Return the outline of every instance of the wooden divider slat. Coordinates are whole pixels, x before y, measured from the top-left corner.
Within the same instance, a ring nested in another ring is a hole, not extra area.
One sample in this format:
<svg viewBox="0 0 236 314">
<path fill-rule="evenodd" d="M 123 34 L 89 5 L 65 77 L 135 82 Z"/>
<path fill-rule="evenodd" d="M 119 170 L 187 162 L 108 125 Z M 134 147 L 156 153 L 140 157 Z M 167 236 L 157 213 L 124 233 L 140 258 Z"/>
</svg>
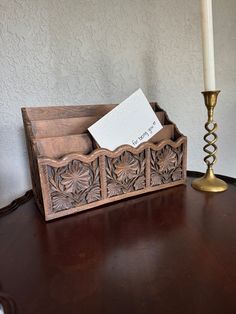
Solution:
<svg viewBox="0 0 236 314">
<path fill-rule="evenodd" d="M 45 120 L 50 120 L 64 118 L 82 117 L 93 116 L 103 116 L 117 106 L 117 104 L 98 104 L 94 105 L 89 105 L 61 106 L 39 107 L 32 107 L 22 108 L 23 112 L 26 109 L 28 118 L 30 121 Z M 156 102 L 149 103 L 155 111 L 162 111 L 158 106 Z"/>
<path fill-rule="evenodd" d="M 64 118 L 49 120 L 36 120 L 31 123 L 32 127 L 32 131 L 34 138 L 41 138 L 52 137 L 76 134 L 80 134 L 85 133 L 90 126 L 102 117 L 102 115 L 96 115 L 98 116 L 80 117 L 68 118 Z M 165 118 L 165 112 L 157 112 L 156 114 L 161 123 L 164 124 Z"/>
<path fill-rule="evenodd" d="M 90 135 L 88 134 L 67 135 L 69 136 L 55 137 L 45 138 L 33 140 L 34 146 L 38 157 L 42 156 L 52 158 L 59 158 L 65 155 L 70 153 L 77 152 L 86 155 L 92 152 L 93 148 L 92 141 Z"/>
<path fill-rule="evenodd" d="M 168 125 L 164 125 L 162 129 L 149 140 L 151 142 L 156 144 L 157 143 L 161 141 L 161 140 L 168 139 L 174 140 L 174 125 L 172 124 Z"/>
</svg>

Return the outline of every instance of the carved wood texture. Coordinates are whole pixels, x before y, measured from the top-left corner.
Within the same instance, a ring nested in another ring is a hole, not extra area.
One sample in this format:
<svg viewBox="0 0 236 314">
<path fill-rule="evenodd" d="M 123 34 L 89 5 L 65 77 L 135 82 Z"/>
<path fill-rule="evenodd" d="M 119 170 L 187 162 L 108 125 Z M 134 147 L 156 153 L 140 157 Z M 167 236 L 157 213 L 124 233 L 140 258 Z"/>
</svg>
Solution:
<svg viewBox="0 0 236 314">
<path fill-rule="evenodd" d="M 165 145 L 162 149 L 158 150 L 151 149 L 151 157 L 148 161 L 146 157 L 148 148 L 144 149 L 138 153 L 134 153 L 136 149 L 132 149 L 132 151 L 122 150 L 120 154 L 114 158 L 104 155 L 105 161 L 105 165 L 99 165 L 99 160 L 98 156 L 93 162 L 89 163 L 74 159 L 70 161 L 65 165 L 61 167 L 56 167 L 47 165 L 44 174 L 47 178 L 48 186 L 48 191 L 51 207 L 51 211 L 55 213 L 95 202 L 101 201 L 105 194 L 109 198 L 141 190 L 147 189 L 147 167 L 151 168 L 149 181 L 151 182 L 151 187 L 168 184 L 177 181 L 184 180 L 183 159 L 183 144 L 180 147 L 174 148 L 169 145 Z M 105 180 L 105 191 L 101 190 L 101 180 Z M 101 178 L 103 172 L 106 178 Z M 100 168 L 105 167 L 105 169 Z"/>
<path fill-rule="evenodd" d="M 182 146 L 175 149 L 169 145 L 167 145 L 159 151 L 151 150 L 151 186 L 156 186 L 161 184 L 165 184 L 183 179 L 183 150 Z"/>
<path fill-rule="evenodd" d="M 50 220 L 125 198 L 185 183 L 186 179 L 186 149 L 187 139 L 178 130 L 175 124 L 170 121 L 167 115 L 155 102 L 151 106 L 163 125 L 163 129 L 148 142 L 141 144 L 137 149 L 127 145 L 123 145 L 112 152 L 107 150 L 98 148 L 85 133 L 89 125 L 97 120 L 117 105 L 66 106 L 60 107 L 23 108 L 22 112 L 26 135 L 34 196 L 37 203 L 46 220 Z M 46 145 L 44 151 L 39 144 L 48 142 L 53 143 L 57 141 L 58 145 Z M 75 146 L 69 145 L 69 139 L 73 139 Z M 81 138 L 85 139 L 82 144 Z"/>
<path fill-rule="evenodd" d="M 119 157 L 113 158 L 106 157 L 106 171 L 107 193 L 108 197 L 111 197 L 134 191 L 136 191 L 144 188 L 146 179 L 145 176 L 146 161 L 145 156 L 145 150 L 139 154 L 133 154 L 125 150 Z"/>
<path fill-rule="evenodd" d="M 52 211 L 56 212 L 73 208 L 86 204 L 101 200 L 101 196 L 100 173 L 98 163 L 98 159 L 97 159 L 91 163 L 84 163 L 78 160 L 73 160 L 65 166 L 56 168 L 57 167 L 47 166 L 48 173 L 49 191 L 52 207 Z"/>
</svg>

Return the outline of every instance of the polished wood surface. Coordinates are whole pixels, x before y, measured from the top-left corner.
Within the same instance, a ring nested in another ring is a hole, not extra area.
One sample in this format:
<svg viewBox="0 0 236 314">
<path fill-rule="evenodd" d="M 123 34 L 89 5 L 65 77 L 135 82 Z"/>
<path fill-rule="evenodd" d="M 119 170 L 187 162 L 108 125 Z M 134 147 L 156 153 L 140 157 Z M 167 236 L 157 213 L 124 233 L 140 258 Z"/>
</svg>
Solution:
<svg viewBox="0 0 236 314">
<path fill-rule="evenodd" d="M 17 313 L 24 314 L 34 313 L 47 314 L 61 313 L 72 314 L 114 314 L 118 313 L 157 314 L 232 314 L 236 313 L 236 188 L 231 184 L 225 193 L 213 194 L 198 192 L 190 188 L 190 178 L 188 185 L 171 188 L 119 202 L 48 223 L 44 222 L 32 199 L 12 213 L 0 219 L 0 291 L 15 301 Z"/>
</svg>

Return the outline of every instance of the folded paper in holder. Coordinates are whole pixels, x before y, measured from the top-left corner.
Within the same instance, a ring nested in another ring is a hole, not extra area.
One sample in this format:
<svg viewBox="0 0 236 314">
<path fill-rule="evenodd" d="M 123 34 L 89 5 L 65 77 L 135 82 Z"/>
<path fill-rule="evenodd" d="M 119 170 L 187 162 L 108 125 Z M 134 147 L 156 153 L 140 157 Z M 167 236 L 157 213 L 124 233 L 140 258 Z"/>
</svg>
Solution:
<svg viewBox="0 0 236 314">
<path fill-rule="evenodd" d="M 159 120 L 141 89 L 139 89 L 118 105 L 112 110 L 88 128 L 89 131 L 101 148 L 106 148 L 113 151 L 118 147 L 125 144 L 137 147 L 142 143 L 147 141 L 154 135 L 162 129 L 162 125 Z"/>
</svg>

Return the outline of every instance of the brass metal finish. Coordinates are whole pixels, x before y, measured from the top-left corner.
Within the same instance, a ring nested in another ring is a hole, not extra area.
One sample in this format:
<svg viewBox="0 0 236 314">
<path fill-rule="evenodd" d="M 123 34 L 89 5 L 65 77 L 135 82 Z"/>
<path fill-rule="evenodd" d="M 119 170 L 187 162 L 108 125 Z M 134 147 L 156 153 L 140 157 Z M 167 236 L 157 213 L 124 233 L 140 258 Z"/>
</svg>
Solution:
<svg viewBox="0 0 236 314">
<path fill-rule="evenodd" d="M 213 170 L 211 166 L 210 165 L 207 169 L 206 174 L 202 177 L 198 179 L 193 180 L 192 185 L 193 188 L 200 191 L 211 192 L 221 192 L 225 191 L 228 187 L 226 183 L 222 180 L 216 177 Z"/>
<path fill-rule="evenodd" d="M 208 114 L 208 120 L 205 124 L 205 129 L 207 130 L 207 134 L 204 137 L 206 144 L 203 149 L 206 154 L 204 161 L 207 165 L 207 169 L 206 173 L 203 177 L 199 179 L 195 179 L 192 183 L 192 187 L 199 191 L 216 192 L 222 192 L 226 190 L 228 186 L 224 181 L 216 177 L 213 170 L 213 166 L 216 161 L 216 154 L 217 148 L 216 144 L 217 138 L 216 132 L 217 128 L 217 123 L 213 120 L 214 114 L 214 109 L 216 105 L 218 95 L 221 91 L 206 91 L 202 92 L 207 110 Z"/>
</svg>

